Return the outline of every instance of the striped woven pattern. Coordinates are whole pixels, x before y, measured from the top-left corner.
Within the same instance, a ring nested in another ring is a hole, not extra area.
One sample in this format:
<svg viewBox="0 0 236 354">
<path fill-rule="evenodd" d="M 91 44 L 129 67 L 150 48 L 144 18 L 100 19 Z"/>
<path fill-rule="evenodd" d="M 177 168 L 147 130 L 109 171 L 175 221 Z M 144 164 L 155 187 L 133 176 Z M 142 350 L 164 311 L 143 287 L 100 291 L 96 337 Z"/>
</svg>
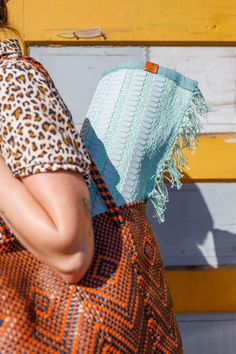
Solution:
<svg viewBox="0 0 236 354">
<path fill-rule="evenodd" d="M 183 353 L 182 343 L 174 312 L 171 296 L 166 280 L 163 261 L 155 234 L 146 216 L 146 200 L 136 202 L 117 207 L 99 171 L 93 161 L 91 168 L 91 175 L 108 211 L 93 217 L 93 223 L 95 238 L 95 251 L 92 263 L 87 273 L 78 284 L 67 283 L 52 269 L 40 261 L 19 243 L 3 221 L 0 226 L 1 237 L 0 245 L 0 354 L 49 353 L 72 354 L 92 354 L 119 353 L 126 354 Z"/>
<path fill-rule="evenodd" d="M 144 70 L 129 70 L 124 69 L 104 76 L 100 80 L 84 121 L 80 134 L 93 156 L 95 161 L 117 204 L 121 205 L 135 200 L 136 191 L 138 190 L 140 195 L 146 196 L 146 181 L 139 182 L 142 168 L 142 162 L 145 157 L 147 141 L 150 137 L 150 133 L 156 117 L 155 113 L 158 109 L 166 79 L 164 76 L 150 74 Z M 93 215 L 96 215 L 104 211 L 105 206 L 95 185 L 92 185 L 90 193 Z"/>
<path fill-rule="evenodd" d="M 159 222 L 163 222 L 168 200 L 168 191 L 164 182 L 165 178 L 179 189 L 181 186 L 182 168 L 187 166 L 187 161 L 184 154 L 185 149 L 194 149 L 194 145 L 197 141 L 197 136 L 203 126 L 200 118 L 205 117 L 210 110 L 200 90 L 196 81 L 174 70 L 153 63 L 141 61 L 129 61 L 117 64 L 104 72 L 99 81 L 93 96 L 80 132 L 81 137 L 92 155 L 118 207 L 139 200 L 149 199 L 153 205 L 154 217 L 157 217 Z M 96 185 L 92 184 L 90 191 L 92 214 L 94 216 L 107 211 Z M 149 65 L 159 70 L 151 72 L 144 68 Z"/>
</svg>

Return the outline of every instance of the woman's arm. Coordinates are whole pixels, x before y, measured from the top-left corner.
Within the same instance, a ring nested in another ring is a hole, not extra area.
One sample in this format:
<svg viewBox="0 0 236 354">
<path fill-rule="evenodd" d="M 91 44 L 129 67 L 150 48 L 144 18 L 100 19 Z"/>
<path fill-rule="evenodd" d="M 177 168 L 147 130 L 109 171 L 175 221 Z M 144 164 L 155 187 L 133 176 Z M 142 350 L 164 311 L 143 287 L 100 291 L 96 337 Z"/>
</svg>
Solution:
<svg viewBox="0 0 236 354">
<path fill-rule="evenodd" d="M 0 155 L 0 214 L 3 219 L 11 228 L 18 240 L 33 254 L 41 260 L 51 266 L 62 276 L 65 281 L 73 282 L 78 282 L 84 275 L 88 269 L 92 260 L 94 248 L 94 238 L 90 208 L 89 190 L 81 174 L 75 172 L 62 170 L 62 171 L 39 173 L 18 179 L 14 176 Z"/>
</svg>

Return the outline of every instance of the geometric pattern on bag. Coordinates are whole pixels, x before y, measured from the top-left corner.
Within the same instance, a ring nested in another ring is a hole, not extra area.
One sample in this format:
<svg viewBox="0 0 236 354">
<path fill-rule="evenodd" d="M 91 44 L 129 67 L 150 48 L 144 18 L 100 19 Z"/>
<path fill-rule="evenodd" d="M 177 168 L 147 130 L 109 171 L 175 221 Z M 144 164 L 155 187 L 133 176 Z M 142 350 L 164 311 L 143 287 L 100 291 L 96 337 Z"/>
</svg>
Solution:
<svg viewBox="0 0 236 354">
<path fill-rule="evenodd" d="M 40 353 L 87 354 L 121 353 L 125 354 L 140 353 L 148 354 L 155 353 L 183 353 L 182 343 L 175 315 L 170 292 L 166 279 L 163 261 L 155 234 L 147 218 L 146 211 L 147 200 L 132 203 L 117 207 L 91 156 L 91 175 L 107 207 L 107 212 L 92 217 L 95 239 L 95 252 L 90 268 L 78 284 L 67 283 L 50 267 L 43 263 L 22 246 L 10 231 L 6 224 L 1 224 L 2 237 L 0 245 L 0 354 Z"/>
</svg>

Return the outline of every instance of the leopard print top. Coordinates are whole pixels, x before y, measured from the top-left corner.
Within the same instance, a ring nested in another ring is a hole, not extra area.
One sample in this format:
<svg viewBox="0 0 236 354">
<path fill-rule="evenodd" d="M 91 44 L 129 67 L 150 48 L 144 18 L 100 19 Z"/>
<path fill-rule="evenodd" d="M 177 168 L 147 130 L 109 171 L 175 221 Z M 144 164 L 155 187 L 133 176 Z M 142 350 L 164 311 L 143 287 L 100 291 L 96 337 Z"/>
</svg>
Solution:
<svg viewBox="0 0 236 354">
<path fill-rule="evenodd" d="M 41 172 L 54 171 L 61 169 L 75 171 L 82 174 L 89 189 L 91 184 L 90 167 L 91 161 L 87 149 L 74 125 L 71 114 L 56 88 L 52 79 L 44 66 L 33 58 L 27 56 L 23 56 L 18 40 L 13 38 L 0 42 L 0 153 L 15 177 L 21 177 Z"/>
</svg>

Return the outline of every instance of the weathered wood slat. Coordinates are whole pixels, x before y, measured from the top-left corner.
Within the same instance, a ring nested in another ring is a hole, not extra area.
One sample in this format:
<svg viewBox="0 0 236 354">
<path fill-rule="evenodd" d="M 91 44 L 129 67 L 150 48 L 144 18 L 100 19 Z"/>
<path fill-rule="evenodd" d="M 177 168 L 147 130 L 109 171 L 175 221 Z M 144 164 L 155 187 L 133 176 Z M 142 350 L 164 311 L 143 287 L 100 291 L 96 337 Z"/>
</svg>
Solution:
<svg viewBox="0 0 236 354">
<path fill-rule="evenodd" d="M 176 312 L 218 312 L 236 311 L 236 303 L 235 299 L 236 289 L 236 267 L 221 267 L 223 268 L 216 269 L 184 271 L 166 271 L 167 280 L 173 297 Z"/>
<path fill-rule="evenodd" d="M 151 61 L 157 62 L 161 65 L 171 67 L 183 73 L 188 76 L 195 78 L 199 83 L 199 85 L 207 101 L 214 111 L 209 114 L 207 121 L 203 121 L 204 125 L 203 133 L 220 132 L 236 132 L 236 117 L 235 112 L 236 102 L 235 97 L 236 85 L 235 85 L 236 59 L 235 55 L 236 51 L 236 47 L 202 47 L 204 46 L 196 47 L 177 46 L 169 47 L 155 47 L 151 46 L 149 50 L 149 56 Z"/>
<path fill-rule="evenodd" d="M 185 354 L 197 354 L 201 353 L 214 354 L 232 354 L 235 352 L 236 344 L 236 339 L 235 335 L 236 327 L 236 313 L 202 313 L 196 314 L 192 313 L 188 314 L 178 314 L 177 317 L 183 342 L 184 350 Z"/>
<path fill-rule="evenodd" d="M 233 133 L 223 134 L 206 134 L 199 136 L 199 144 L 193 155 L 190 151 L 186 151 L 186 155 L 188 159 L 189 163 L 190 170 L 183 169 L 187 176 L 183 180 L 183 182 L 200 181 L 202 182 L 207 181 L 236 181 L 236 134 Z"/>
<path fill-rule="evenodd" d="M 187 1 L 183 0 L 176 2 L 169 0 L 161 3 L 150 0 L 144 1 L 135 0 L 131 1 L 122 0 L 113 2 L 108 4 L 105 0 L 95 0 L 91 2 L 85 2 L 81 0 L 69 0 L 65 2 L 54 0 L 45 0 L 40 2 L 36 2 L 31 0 L 13 0 L 9 2 L 10 13 L 15 25 L 22 31 L 27 41 L 63 41 L 63 38 L 58 37 L 58 34 L 74 28 L 92 27 L 101 25 L 107 35 L 109 41 L 115 41 L 124 43 L 148 41 L 161 43 L 171 41 L 187 42 L 209 41 L 213 42 L 230 41 L 235 41 L 236 37 L 235 31 L 236 19 L 236 5 L 234 0 L 227 0 L 223 3 L 212 0 Z M 102 38 L 100 42 L 105 42 Z"/>
</svg>

